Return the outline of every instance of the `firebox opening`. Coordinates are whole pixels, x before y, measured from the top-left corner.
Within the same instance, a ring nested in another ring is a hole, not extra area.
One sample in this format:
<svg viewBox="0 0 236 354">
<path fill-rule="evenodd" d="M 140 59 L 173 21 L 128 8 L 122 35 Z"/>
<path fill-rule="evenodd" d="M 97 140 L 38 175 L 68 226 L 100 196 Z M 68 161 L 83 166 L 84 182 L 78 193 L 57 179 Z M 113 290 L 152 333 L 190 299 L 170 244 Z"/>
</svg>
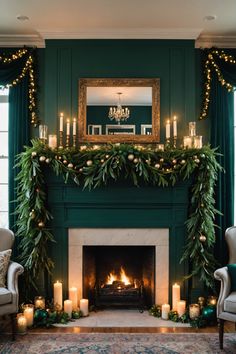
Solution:
<svg viewBox="0 0 236 354">
<path fill-rule="evenodd" d="M 155 246 L 83 246 L 83 296 L 90 299 L 90 303 L 99 307 L 102 306 L 110 307 L 119 306 L 128 307 L 132 306 L 136 307 L 148 307 L 155 303 Z"/>
</svg>

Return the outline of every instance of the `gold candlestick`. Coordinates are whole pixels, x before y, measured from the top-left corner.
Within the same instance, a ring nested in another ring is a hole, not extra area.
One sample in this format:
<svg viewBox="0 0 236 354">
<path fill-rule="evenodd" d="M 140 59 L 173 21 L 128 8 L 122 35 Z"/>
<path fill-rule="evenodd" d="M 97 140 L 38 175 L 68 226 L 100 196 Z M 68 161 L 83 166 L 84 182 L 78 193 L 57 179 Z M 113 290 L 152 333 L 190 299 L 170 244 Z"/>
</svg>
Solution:
<svg viewBox="0 0 236 354">
<path fill-rule="evenodd" d="M 69 148 L 70 140 L 70 135 L 67 134 L 66 137 L 66 148 Z"/>
<path fill-rule="evenodd" d="M 177 136 L 174 136 L 173 139 L 173 147 L 176 148 L 177 146 Z"/>
<path fill-rule="evenodd" d="M 59 134 L 59 149 L 63 149 L 63 131 L 60 131 Z"/>
<path fill-rule="evenodd" d="M 76 147 L 76 135 L 73 135 L 73 147 Z"/>
</svg>

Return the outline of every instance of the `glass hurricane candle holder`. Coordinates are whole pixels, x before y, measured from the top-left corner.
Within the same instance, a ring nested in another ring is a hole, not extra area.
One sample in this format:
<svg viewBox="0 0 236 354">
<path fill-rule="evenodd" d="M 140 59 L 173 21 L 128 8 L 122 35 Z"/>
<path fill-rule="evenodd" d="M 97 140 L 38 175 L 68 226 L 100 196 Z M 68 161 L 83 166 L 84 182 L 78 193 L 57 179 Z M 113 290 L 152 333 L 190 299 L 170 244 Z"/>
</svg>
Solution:
<svg viewBox="0 0 236 354">
<path fill-rule="evenodd" d="M 37 296 L 36 298 L 35 296 L 34 303 L 35 309 L 45 309 L 45 298 L 42 296 Z"/>
<path fill-rule="evenodd" d="M 32 304 L 27 304 L 25 305 L 24 306 L 24 316 L 26 319 L 27 323 L 27 327 L 31 327 L 33 325 L 34 313 L 34 305 Z"/>
<path fill-rule="evenodd" d="M 184 136 L 183 139 L 183 145 L 185 149 L 190 148 L 192 148 L 192 139 L 194 139 L 190 136 Z"/>
<path fill-rule="evenodd" d="M 193 140 L 193 144 L 194 148 L 202 148 L 202 136 L 194 136 Z"/>
<path fill-rule="evenodd" d="M 194 136 L 196 135 L 196 122 L 189 122 L 189 136 L 193 137 Z"/>
<path fill-rule="evenodd" d="M 18 334 L 26 334 L 27 330 L 27 319 L 25 317 L 23 313 L 18 313 L 17 316 L 17 330 Z"/>
<path fill-rule="evenodd" d="M 46 143 L 47 139 L 48 131 L 48 129 L 47 125 L 39 125 L 39 138 L 42 142 Z"/>
<path fill-rule="evenodd" d="M 194 320 L 195 319 L 199 317 L 200 313 L 200 308 L 199 304 L 191 304 L 189 307 L 189 315 L 190 319 Z"/>
<path fill-rule="evenodd" d="M 53 134 L 50 134 L 48 137 L 48 144 L 51 149 L 56 149 L 57 147 L 57 135 Z"/>
</svg>

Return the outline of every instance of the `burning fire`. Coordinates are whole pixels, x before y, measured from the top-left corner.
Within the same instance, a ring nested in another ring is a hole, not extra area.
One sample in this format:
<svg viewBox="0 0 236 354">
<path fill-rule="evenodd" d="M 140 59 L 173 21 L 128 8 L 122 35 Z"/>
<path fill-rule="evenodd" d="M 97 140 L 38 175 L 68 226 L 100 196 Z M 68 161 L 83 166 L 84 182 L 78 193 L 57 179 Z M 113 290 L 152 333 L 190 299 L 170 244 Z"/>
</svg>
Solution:
<svg viewBox="0 0 236 354">
<path fill-rule="evenodd" d="M 121 281 L 126 285 L 130 285 L 131 283 L 131 282 L 128 276 L 127 276 L 123 267 L 121 267 L 119 277 L 114 273 L 114 271 L 109 273 L 108 277 L 107 278 L 107 284 L 109 285 L 113 284 L 114 281 Z"/>
</svg>

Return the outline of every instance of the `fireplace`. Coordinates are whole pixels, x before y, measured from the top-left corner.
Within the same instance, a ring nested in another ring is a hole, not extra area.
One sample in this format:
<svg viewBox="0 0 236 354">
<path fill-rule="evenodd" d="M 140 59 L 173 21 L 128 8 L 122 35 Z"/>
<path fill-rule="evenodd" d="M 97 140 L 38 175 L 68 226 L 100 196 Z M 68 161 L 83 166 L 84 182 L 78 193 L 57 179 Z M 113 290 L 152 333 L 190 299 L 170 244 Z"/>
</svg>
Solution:
<svg viewBox="0 0 236 354">
<path fill-rule="evenodd" d="M 155 301 L 155 246 L 83 246 L 83 296 L 90 299 L 90 304 L 94 304 L 97 307 L 118 307 L 122 306 L 129 307 L 138 307 L 141 312 L 144 307 L 150 307 Z"/>
<path fill-rule="evenodd" d="M 168 303 L 169 295 L 169 229 L 153 228 L 101 228 L 97 229 L 87 228 L 77 228 L 75 229 L 69 229 L 68 265 L 69 277 L 69 287 L 76 286 L 78 289 L 78 294 L 79 298 L 83 297 L 90 298 L 92 302 L 98 301 L 102 305 L 105 296 L 96 299 L 96 292 L 99 288 L 103 289 L 107 278 L 113 270 L 118 282 L 122 267 L 129 279 L 132 287 L 139 286 L 143 286 L 144 291 L 143 298 L 144 304 L 148 306 L 154 303 Z M 122 300 L 125 306 L 130 304 L 130 298 L 123 299 Z M 118 302 L 117 297 L 108 299 L 107 305 L 113 301 Z M 139 300 L 136 296 L 135 303 L 131 301 L 135 306 L 139 307 Z M 114 285 L 123 286 L 123 284 L 114 283 Z M 109 293 L 109 285 L 106 292 Z"/>
</svg>

